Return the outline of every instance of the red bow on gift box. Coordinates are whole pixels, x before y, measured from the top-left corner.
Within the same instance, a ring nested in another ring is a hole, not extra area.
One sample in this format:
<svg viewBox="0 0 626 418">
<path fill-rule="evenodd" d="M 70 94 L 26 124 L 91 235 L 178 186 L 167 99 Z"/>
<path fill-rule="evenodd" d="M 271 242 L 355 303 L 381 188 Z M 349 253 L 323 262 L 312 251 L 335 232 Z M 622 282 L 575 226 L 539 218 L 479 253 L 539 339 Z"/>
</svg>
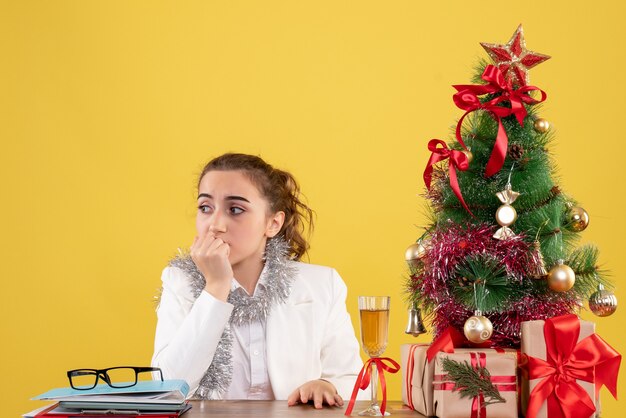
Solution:
<svg viewBox="0 0 626 418">
<path fill-rule="evenodd" d="M 515 373 L 510 376 L 489 376 L 490 380 L 499 392 L 517 392 Z M 471 412 L 470 418 L 487 418 L 486 404 L 484 394 L 481 390 L 480 394 L 472 399 Z M 434 379 L 442 381 L 433 383 L 434 390 L 447 390 L 451 391 L 460 390 L 456 383 L 447 381 L 448 375 L 435 375 Z M 486 353 L 480 352 L 470 352 L 469 354 L 472 367 L 475 369 L 487 367 L 487 357 Z"/>
<path fill-rule="evenodd" d="M 524 104 L 536 104 L 544 101 L 548 97 L 545 92 L 534 86 L 524 86 L 514 90 L 511 83 L 506 81 L 500 69 L 493 65 L 487 65 L 481 78 L 488 83 L 484 85 L 453 85 L 457 92 L 453 97 L 455 104 L 466 112 L 457 123 L 456 132 L 456 137 L 460 144 L 467 150 L 461 135 L 461 128 L 464 118 L 470 113 L 476 110 L 482 109 L 489 112 L 498 121 L 498 131 L 493 149 L 484 174 L 489 177 L 496 173 L 501 169 L 504 162 L 508 146 L 508 137 L 500 118 L 514 114 L 521 127 L 527 114 Z M 477 96 L 486 94 L 500 94 L 491 100 L 482 103 Z M 536 100 L 527 94 L 531 91 L 539 91 L 542 99 Z M 503 106 L 507 101 L 511 107 Z"/>
<path fill-rule="evenodd" d="M 596 398 L 601 387 L 605 385 L 614 397 L 617 398 L 617 377 L 622 356 L 596 334 L 592 334 L 579 342 L 580 323 L 577 315 L 565 315 L 544 321 L 544 333 L 547 356 L 545 360 L 528 355 L 528 366 L 529 379 L 543 378 L 531 392 L 526 418 L 535 418 L 542 404 L 547 401 L 548 418 L 588 418 L 596 409 L 593 401 L 586 392 L 576 381 L 581 380 L 596 384 Z"/>
</svg>

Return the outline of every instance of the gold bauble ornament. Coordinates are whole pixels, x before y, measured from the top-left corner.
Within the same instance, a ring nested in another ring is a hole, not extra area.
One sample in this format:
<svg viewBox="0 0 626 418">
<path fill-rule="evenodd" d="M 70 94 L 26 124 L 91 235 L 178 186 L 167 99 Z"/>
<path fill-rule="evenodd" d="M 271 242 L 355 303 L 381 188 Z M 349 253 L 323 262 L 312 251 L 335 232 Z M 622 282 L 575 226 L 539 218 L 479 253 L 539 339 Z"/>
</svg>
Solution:
<svg viewBox="0 0 626 418">
<path fill-rule="evenodd" d="M 546 133 L 550 128 L 550 124 L 547 120 L 540 118 L 539 118 L 534 121 L 534 123 L 533 127 L 536 132 L 541 133 Z"/>
<path fill-rule="evenodd" d="M 493 332 L 493 326 L 490 320 L 484 316 L 480 311 L 475 311 L 474 315 L 467 319 L 464 325 L 464 335 L 471 342 L 479 344 L 489 340 Z"/>
<path fill-rule="evenodd" d="M 570 290 L 574 286 L 575 280 L 575 274 L 573 270 L 568 266 L 563 263 L 563 260 L 559 260 L 556 266 L 552 267 L 552 269 L 548 272 L 547 279 L 548 285 L 550 289 L 556 292 L 564 292 Z"/>
<path fill-rule="evenodd" d="M 571 231 L 576 232 L 580 232 L 586 229 L 589 224 L 589 216 L 585 209 L 581 207 L 570 207 L 567 213 L 566 228 Z"/>
<path fill-rule="evenodd" d="M 468 164 L 472 164 L 471 163 L 473 160 L 473 155 L 470 150 L 471 149 L 466 149 L 468 150 L 462 150 L 461 152 L 466 155 L 466 156 L 468 160 Z"/>
<path fill-rule="evenodd" d="M 412 244 L 406 249 L 405 254 L 405 259 L 407 263 L 410 267 L 416 268 L 418 266 L 419 260 L 426 252 L 426 248 L 422 240 Z"/>
<path fill-rule="evenodd" d="M 603 284 L 598 284 L 598 290 L 591 295 L 588 302 L 590 310 L 596 315 L 602 317 L 610 316 L 616 311 L 617 307 L 617 299 L 614 293 L 610 291 L 604 289 Z"/>
</svg>

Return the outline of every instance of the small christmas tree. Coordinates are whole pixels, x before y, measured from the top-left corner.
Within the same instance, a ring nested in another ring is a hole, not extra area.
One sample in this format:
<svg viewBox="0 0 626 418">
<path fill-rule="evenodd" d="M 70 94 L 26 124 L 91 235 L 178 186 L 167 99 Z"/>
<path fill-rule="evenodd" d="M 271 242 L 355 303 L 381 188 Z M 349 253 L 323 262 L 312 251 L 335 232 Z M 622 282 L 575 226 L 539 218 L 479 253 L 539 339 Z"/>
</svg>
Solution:
<svg viewBox="0 0 626 418">
<path fill-rule="evenodd" d="M 542 90 L 529 84 L 528 70 L 551 57 L 526 50 L 521 24 L 506 45 L 482 44 L 494 63 L 480 62 L 473 85 L 455 85 L 454 103 L 466 112 L 458 121 L 454 140 L 448 143 L 433 138 L 428 145 L 431 156 L 423 175 L 432 209 L 432 220 L 422 236 L 406 250 L 411 274 L 406 286 L 411 304 L 422 306 L 431 319 L 436 337 L 449 327 L 464 331 L 467 338 L 476 343 L 490 341 L 493 346 L 519 346 L 521 321 L 549 318 L 578 311 L 589 298 L 591 311 L 602 316 L 612 313 L 617 305 L 604 272 L 597 267 L 598 250 L 592 244 L 576 248 L 576 239 L 589 223 L 589 217 L 573 198 L 565 193 L 555 180 L 554 165 L 547 150 L 553 136 L 548 122 L 538 116 L 539 105 L 548 97 Z"/>
</svg>

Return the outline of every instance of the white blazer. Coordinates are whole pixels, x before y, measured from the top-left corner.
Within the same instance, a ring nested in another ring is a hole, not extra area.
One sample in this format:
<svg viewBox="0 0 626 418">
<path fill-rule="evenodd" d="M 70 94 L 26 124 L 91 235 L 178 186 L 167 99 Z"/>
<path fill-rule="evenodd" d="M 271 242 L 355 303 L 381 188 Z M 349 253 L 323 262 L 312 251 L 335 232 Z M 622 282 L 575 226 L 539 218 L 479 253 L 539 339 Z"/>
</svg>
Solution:
<svg viewBox="0 0 626 418">
<path fill-rule="evenodd" d="M 266 344 L 268 372 L 275 399 L 284 400 L 297 388 L 308 381 L 322 378 L 332 383 L 344 400 L 349 399 L 362 363 L 359 354 L 359 347 L 345 303 L 347 288 L 338 273 L 332 268 L 297 262 L 293 262 L 297 269 L 289 298 L 284 303 L 272 308 L 266 320 Z M 229 310 L 215 303 L 215 299 L 205 291 L 195 300 L 189 279 L 181 269 L 167 266 L 162 273 L 163 290 L 157 314 L 158 319 L 155 338 L 155 350 L 151 365 L 161 368 L 165 379 L 184 379 L 189 383 L 191 395 L 195 392 L 203 375 L 211 363 L 218 343 L 232 311 L 232 305 L 228 304 Z"/>
</svg>

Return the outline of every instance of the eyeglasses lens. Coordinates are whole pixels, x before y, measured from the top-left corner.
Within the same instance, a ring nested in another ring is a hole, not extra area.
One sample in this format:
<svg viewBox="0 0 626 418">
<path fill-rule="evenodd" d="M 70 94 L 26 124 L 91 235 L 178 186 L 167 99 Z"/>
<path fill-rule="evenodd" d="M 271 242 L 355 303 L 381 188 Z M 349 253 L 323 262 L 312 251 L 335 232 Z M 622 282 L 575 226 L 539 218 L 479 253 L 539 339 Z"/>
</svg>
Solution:
<svg viewBox="0 0 626 418">
<path fill-rule="evenodd" d="M 107 375 L 109 376 L 110 382 L 109 382 L 112 387 L 119 387 L 117 388 L 133 386 L 136 382 L 136 374 L 134 368 L 122 367 L 118 367 L 107 370 Z"/>
<path fill-rule="evenodd" d="M 76 370 L 70 375 L 71 380 L 71 384 L 74 388 L 81 389 L 87 389 L 92 388 L 96 385 L 97 379 L 97 375 L 95 371 L 89 370 Z"/>
</svg>

